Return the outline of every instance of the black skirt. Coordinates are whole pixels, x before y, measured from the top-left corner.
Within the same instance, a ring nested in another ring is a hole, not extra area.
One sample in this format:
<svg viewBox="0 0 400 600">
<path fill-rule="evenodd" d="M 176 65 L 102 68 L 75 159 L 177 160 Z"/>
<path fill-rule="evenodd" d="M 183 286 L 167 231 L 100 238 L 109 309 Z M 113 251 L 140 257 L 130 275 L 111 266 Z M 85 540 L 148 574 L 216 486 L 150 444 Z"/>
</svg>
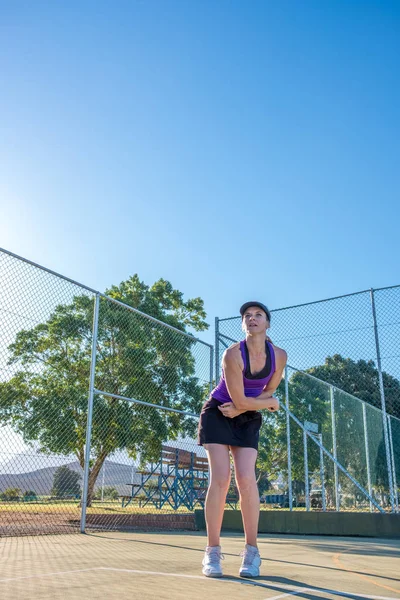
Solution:
<svg viewBox="0 0 400 600">
<path fill-rule="evenodd" d="M 218 406 L 222 406 L 220 402 L 211 396 L 203 406 L 200 416 L 198 431 L 198 445 L 202 445 L 210 443 L 216 443 L 230 446 L 249 447 L 258 450 L 259 434 L 262 421 L 261 413 L 257 411 L 247 411 L 233 418 L 226 417 L 219 411 Z"/>
</svg>

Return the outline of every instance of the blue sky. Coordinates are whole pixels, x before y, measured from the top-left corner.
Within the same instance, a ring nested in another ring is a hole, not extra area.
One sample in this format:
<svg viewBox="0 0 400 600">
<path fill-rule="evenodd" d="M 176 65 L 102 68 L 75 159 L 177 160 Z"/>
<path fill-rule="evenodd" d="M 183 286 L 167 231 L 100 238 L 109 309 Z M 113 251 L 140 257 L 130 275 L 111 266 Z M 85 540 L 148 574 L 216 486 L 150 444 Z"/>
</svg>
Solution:
<svg viewBox="0 0 400 600">
<path fill-rule="evenodd" d="M 387 1 L 192 1 L 42 2 L 0 2 L 0 246 L 101 290 L 137 272 L 148 285 L 163 276 L 188 297 L 203 296 L 211 327 L 215 316 L 232 316 L 248 298 L 260 298 L 273 309 L 369 288 L 399 284 L 399 222 L 400 90 L 398 70 L 400 51 L 400 3 Z"/>
</svg>

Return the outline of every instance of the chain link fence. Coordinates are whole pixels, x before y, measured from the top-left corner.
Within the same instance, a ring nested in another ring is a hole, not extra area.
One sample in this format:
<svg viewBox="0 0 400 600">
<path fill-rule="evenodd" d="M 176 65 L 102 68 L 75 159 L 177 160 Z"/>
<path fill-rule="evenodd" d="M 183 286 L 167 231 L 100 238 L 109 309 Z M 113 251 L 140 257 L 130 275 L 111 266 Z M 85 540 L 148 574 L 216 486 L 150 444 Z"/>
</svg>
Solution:
<svg viewBox="0 0 400 600">
<path fill-rule="evenodd" d="M 5 251 L 0 251 L 0 325 L 2 334 L 0 345 L 0 535 L 13 535 L 81 531 L 85 528 L 194 529 L 194 508 L 203 506 L 208 482 L 208 466 L 204 451 L 196 445 L 197 415 L 211 388 L 214 348 L 187 333 L 142 313 L 133 308 Z"/>
<path fill-rule="evenodd" d="M 296 426 L 297 436 L 292 430 L 292 419 L 289 425 L 286 442 L 291 445 L 292 455 L 291 467 L 293 479 L 302 482 L 309 481 L 310 490 L 304 489 L 306 506 L 310 504 L 310 497 L 314 496 L 314 507 L 335 510 L 380 510 L 391 511 L 393 507 L 391 498 L 384 438 L 382 411 L 335 387 L 315 378 L 307 373 L 287 367 L 285 401 L 287 401 L 291 416 L 303 425 L 304 429 L 300 432 Z M 398 508 L 398 500 L 396 496 L 394 507 Z M 322 445 L 327 454 L 315 442 L 317 441 Z M 400 424 L 400 420 L 393 418 L 394 423 Z M 305 474 L 305 469 L 308 469 L 308 480 Z"/>
<path fill-rule="evenodd" d="M 196 445 L 197 414 L 215 382 L 213 367 L 218 375 L 223 348 L 242 337 L 240 318 L 216 320 L 216 357 L 212 347 L 191 335 L 120 302 L 5 251 L 0 251 L 0 486 L 0 535 L 70 532 L 88 529 L 194 529 L 194 509 L 203 508 L 208 484 L 208 465 L 204 449 Z M 390 288 L 273 312 L 271 338 L 288 351 L 291 365 L 277 392 L 284 410 L 276 414 L 264 414 L 257 467 L 257 476 L 263 510 L 278 507 L 305 510 L 391 510 L 398 505 L 398 485 L 400 481 L 399 356 L 395 348 L 399 326 L 396 319 L 400 288 Z M 238 494 L 233 478 L 226 507 L 239 508 Z"/>
<path fill-rule="evenodd" d="M 266 448 L 270 448 L 272 438 L 278 442 L 274 452 L 281 450 L 282 457 L 275 471 L 280 473 L 279 487 L 289 495 L 301 491 L 301 504 L 308 508 L 325 506 L 329 508 L 375 509 L 374 501 L 387 511 L 398 509 L 400 470 L 400 352 L 397 341 L 400 330 L 400 286 L 375 290 L 371 290 L 328 300 L 272 311 L 270 336 L 274 344 L 287 350 L 290 367 L 287 372 L 286 391 L 284 381 L 278 390 L 283 404 L 288 393 L 290 416 L 279 415 L 265 437 Z M 241 317 L 216 320 L 216 344 L 215 368 L 218 375 L 224 350 L 243 337 Z M 345 473 L 327 456 L 324 463 L 325 474 L 321 469 L 321 449 L 316 443 L 321 440 L 324 448 L 344 467 Z M 292 490 L 289 485 L 290 446 L 292 450 Z M 348 477 L 354 478 L 369 495 L 366 505 L 366 496 Z M 263 463 L 270 476 L 274 472 L 269 461 Z M 310 428 L 307 434 L 292 418 L 297 418 L 300 424 Z M 309 474 L 310 479 L 306 479 L 307 459 Z M 322 477 L 327 488 L 323 490 Z"/>
<path fill-rule="evenodd" d="M 0 535 L 79 530 L 79 500 L 87 411 L 87 394 L 89 375 L 94 299 L 95 295 L 87 289 L 4 252 L 0 252 L 0 333 Z"/>
</svg>

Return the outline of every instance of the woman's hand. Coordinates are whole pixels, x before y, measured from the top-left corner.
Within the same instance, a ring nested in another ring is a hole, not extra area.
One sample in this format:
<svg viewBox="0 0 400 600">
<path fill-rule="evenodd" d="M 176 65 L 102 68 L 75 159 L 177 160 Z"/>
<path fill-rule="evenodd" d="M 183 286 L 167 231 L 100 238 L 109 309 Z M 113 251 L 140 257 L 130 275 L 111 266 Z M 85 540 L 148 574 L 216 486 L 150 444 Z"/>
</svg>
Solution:
<svg viewBox="0 0 400 600">
<path fill-rule="evenodd" d="M 275 412 L 279 410 L 279 400 L 275 397 L 271 396 L 269 400 L 270 400 L 270 404 L 267 406 L 267 410 L 268 410 L 271 412 Z"/>
<path fill-rule="evenodd" d="M 237 409 L 232 402 L 228 402 L 217 407 L 224 416 L 229 418 L 233 418 L 247 411 Z"/>
<path fill-rule="evenodd" d="M 263 408 L 268 410 L 271 412 L 275 412 L 279 410 L 280 405 L 279 401 L 276 397 L 272 396 L 273 392 L 265 390 L 257 397 L 258 400 L 267 401 L 267 403 Z"/>
</svg>

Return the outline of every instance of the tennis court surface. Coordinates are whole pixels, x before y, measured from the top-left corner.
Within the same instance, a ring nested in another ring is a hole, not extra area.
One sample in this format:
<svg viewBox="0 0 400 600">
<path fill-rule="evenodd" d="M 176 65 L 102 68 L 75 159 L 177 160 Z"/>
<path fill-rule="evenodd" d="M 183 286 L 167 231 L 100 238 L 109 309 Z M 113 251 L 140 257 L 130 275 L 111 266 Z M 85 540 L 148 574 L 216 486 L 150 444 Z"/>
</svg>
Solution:
<svg viewBox="0 0 400 600">
<path fill-rule="evenodd" d="M 382 539 L 263 535 L 258 540 L 263 561 L 261 577 L 255 580 L 244 580 L 237 577 L 244 537 L 226 533 L 223 538 L 224 566 L 224 577 L 219 580 L 204 578 L 201 573 L 201 564 L 205 543 L 204 533 L 191 532 L 167 533 L 133 533 L 109 532 L 80 535 L 60 535 L 36 537 L 3 538 L 0 542 L 0 599 L 76 599 L 126 599 L 228 599 L 275 600 L 292 596 L 305 599 L 340 598 L 400 599 L 400 540 L 386 540 Z"/>
</svg>

